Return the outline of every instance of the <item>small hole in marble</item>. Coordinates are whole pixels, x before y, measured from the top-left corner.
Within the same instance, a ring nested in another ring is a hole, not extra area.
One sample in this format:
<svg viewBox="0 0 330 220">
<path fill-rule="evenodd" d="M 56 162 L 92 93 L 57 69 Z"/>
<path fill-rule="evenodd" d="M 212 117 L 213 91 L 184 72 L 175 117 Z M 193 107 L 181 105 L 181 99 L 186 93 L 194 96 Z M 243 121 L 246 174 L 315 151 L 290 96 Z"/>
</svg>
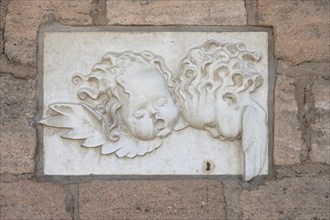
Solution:
<svg viewBox="0 0 330 220">
<path fill-rule="evenodd" d="M 210 171 L 211 169 L 211 164 L 208 162 L 206 162 L 206 171 Z"/>
</svg>

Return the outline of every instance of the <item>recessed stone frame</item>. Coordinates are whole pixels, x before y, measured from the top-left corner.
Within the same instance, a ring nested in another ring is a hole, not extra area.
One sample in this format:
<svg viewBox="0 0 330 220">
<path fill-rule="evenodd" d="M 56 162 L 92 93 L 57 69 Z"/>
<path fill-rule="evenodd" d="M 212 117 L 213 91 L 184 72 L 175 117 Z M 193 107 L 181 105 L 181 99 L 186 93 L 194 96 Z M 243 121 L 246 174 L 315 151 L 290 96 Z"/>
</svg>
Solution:
<svg viewBox="0 0 330 220">
<path fill-rule="evenodd" d="M 273 29 L 266 27 L 232 26 L 119 26 L 75 27 L 49 23 L 40 27 L 38 39 L 38 75 L 37 80 L 38 102 L 38 148 L 36 160 L 38 178 L 62 182 L 75 182 L 93 179 L 176 179 L 199 178 L 221 179 L 226 178 L 255 182 L 272 177 L 273 155 L 273 116 L 275 73 Z M 266 124 L 260 124 L 264 117 Z M 263 143 L 269 146 L 262 149 Z M 251 148 L 254 144 L 260 147 Z M 265 153 L 264 158 L 258 156 Z"/>
</svg>

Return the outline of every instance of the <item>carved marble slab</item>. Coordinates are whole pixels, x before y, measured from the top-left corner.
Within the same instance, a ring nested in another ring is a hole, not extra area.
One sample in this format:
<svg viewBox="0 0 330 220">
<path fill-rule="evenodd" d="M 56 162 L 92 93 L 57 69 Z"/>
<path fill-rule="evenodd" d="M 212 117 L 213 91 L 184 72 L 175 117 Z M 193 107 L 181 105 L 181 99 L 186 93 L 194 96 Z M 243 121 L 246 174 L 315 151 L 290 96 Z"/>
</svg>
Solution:
<svg viewBox="0 0 330 220">
<path fill-rule="evenodd" d="M 43 45 L 41 50 L 42 58 L 39 71 L 41 75 L 41 101 L 42 114 L 39 121 L 43 158 L 43 171 L 45 175 L 234 175 L 242 175 L 244 180 L 249 181 L 255 176 L 268 174 L 269 137 L 268 96 L 269 87 L 268 32 L 259 31 L 241 32 L 189 31 L 174 31 L 170 29 L 149 29 L 137 28 L 130 30 L 115 29 L 110 31 L 82 31 L 78 29 L 61 31 L 46 29 L 39 37 Z"/>
</svg>

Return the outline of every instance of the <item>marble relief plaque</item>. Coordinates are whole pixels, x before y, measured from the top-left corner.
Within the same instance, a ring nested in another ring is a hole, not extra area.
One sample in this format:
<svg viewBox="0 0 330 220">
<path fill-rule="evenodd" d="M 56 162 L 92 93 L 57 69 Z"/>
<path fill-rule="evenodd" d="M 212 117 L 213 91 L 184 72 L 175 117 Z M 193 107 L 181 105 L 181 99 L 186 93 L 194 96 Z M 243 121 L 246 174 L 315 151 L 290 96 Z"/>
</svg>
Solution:
<svg viewBox="0 0 330 220">
<path fill-rule="evenodd" d="M 67 175 L 72 176 L 97 175 L 241 175 L 247 181 L 258 175 L 267 175 L 269 167 L 269 52 L 269 31 L 221 31 L 208 28 L 201 30 L 197 27 L 181 28 L 136 27 L 132 28 L 109 27 L 101 29 L 56 26 L 49 28 L 45 27 L 39 36 L 39 49 L 40 99 L 41 114 L 39 119 L 40 141 L 42 152 L 42 166 L 44 175 Z"/>
</svg>

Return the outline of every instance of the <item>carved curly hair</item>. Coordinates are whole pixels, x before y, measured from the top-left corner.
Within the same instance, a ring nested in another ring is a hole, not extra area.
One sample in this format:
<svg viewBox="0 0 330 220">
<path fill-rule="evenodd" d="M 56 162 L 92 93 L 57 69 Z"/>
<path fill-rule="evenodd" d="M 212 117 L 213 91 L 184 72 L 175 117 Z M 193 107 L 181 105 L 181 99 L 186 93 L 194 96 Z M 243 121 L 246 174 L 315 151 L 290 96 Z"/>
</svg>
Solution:
<svg viewBox="0 0 330 220">
<path fill-rule="evenodd" d="M 253 92 L 263 84 L 263 78 L 256 68 L 256 64 L 260 59 L 260 55 L 255 52 L 252 52 L 246 49 L 246 45 L 243 43 L 221 43 L 214 40 L 210 40 L 200 47 L 198 47 L 191 49 L 186 57 L 181 61 L 178 76 L 178 84 L 175 90 L 178 103 L 181 108 L 189 108 L 186 104 L 186 100 L 195 97 L 199 98 L 207 94 L 213 93 L 216 98 L 219 94 L 219 90 L 222 86 L 226 86 L 236 93 L 240 93 L 250 88 L 249 92 Z"/>
<path fill-rule="evenodd" d="M 102 114 L 105 120 L 103 127 L 109 139 L 116 142 L 121 136 L 121 130 L 119 127 L 119 110 L 122 104 L 121 99 L 118 93 L 120 89 L 129 95 L 129 92 L 125 90 L 125 86 L 121 79 L 127 76 L 128 72 L 132 70 L 137 73 L 142 70 L 151 69 L 157 69 L 164 77 L 168 87 L 170 88 L 174 88 L 174 82 L 172 79 L 172 73 L 166 66 L 162 58 L 148 51 L 137 53 L 127 51 L 122 53 L 108 52 L 102 57 L 101 62 L 97 63 L 94 65 L 90 74 L 86 75 L 78 73 L 72 77 L 72 83 L 77 84 L 83 83 L 83 84 L 78 92 L 78 96 L 80 100 L 92 99 L 96 103 L 95 107 L 98 112 Z"/>
</svg>

